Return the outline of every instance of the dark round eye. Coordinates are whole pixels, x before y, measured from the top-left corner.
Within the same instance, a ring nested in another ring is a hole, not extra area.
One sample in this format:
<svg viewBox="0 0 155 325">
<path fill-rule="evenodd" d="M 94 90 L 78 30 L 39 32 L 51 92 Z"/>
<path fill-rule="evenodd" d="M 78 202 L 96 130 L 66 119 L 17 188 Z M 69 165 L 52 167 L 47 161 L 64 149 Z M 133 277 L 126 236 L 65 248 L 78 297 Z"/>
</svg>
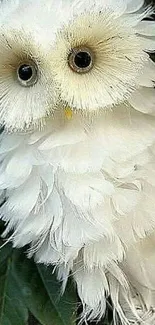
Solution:
<svg viewBox="0 0 155 325">
<path fill-rule="evenodd" d="M 74 72 L 80 73 L 82 73 L 80 74 L 89 72 L 92 68 L 94 63 L 94 57 L 93 53 L 90 49 L 86 48 L 74 48 L 69 54 L 68 59 L 68 63 L 70 67 Z"/>
<path fill-rule="evenodd" d="M 31 79 L 33 74 L 33 71 L 31 66 L 24 64 L 26 65 L 22 65 L 19 67 L 18 74 L 20 79 L 24 81 L 27 81 Z"/>
<path fill-rule="evenodd" d="M 37 67 L 34 63 L 26 64 L 24 63 L 19 66 L 17 70 L 17 75 L 19 83 L 23 86 L 28 87 L 32 86 L 37 82 L 38 78 L 38 71 Z"/>
</svg>

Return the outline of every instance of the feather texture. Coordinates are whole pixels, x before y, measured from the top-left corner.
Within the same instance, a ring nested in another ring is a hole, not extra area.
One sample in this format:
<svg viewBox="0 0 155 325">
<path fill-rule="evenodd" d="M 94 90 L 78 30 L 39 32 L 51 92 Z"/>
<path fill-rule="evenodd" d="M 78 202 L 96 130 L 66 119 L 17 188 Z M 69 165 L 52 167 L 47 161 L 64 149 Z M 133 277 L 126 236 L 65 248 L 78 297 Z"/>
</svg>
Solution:
<svg viewBox="0 0 155 325">
<path fill-rule="evenodd" d="M 82 320 L 98 320 L 104 315 L 106 308 L 106 299 L 110 296 L 114 308 L 113 317 L 117 325 L 117 313 L 123 325 L 140 324 L 155 325 L 154 309 L 155 305 L 154 248 L 155 218 L 154 214 L 155 180 L 155 91 L 154 87 L 155 66 L 146 51 L 155 51 L 155 22 L 143 19 L 149 17 L 153 11 L 152 7 L 145 9 L 143 0 L 108 0 L 102 1 L 62 0 L 23 0 L 19 3 L 15 0 L 1 2 L 0 27 L 0 123 L 5 125 L 0 138 L 0 200 L 6 196 L 6 200 L 0 209 L 0 218 L 6 222 L 6 229 L 3 236 L 10 234 L 14 247 L 20 247 L 29 244 L 28 256 L 34 256 L 36 262 L 56 265 L 58 269 L 58 278 L 64 281 L 62 292 L 65 288 L 68 276 L 72 271 L 83 306 Z M 91 70 L 80 73 L 70 65 L 70 55 L 75 54 L 78 49 L 93 58 Z M 20 69 L 25 64 L 36 73 L 28 83 L 21 79 Z"/>
</svg>

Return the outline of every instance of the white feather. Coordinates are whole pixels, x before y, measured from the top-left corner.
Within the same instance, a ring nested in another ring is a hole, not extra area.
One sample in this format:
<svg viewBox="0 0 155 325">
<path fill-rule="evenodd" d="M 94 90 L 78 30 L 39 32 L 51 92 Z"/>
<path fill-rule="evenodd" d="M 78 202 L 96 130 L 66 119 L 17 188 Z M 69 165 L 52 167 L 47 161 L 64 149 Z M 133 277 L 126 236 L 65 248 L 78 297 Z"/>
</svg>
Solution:
<svg viewBox="0 0 155 325">
<path fill-rule="evenodd" d="M 155 63 L 153 61 L 149 60 L 146 64 L 145 66 L 142 70 L 140 75 L 139 76 L 138 81 L 140 86 L 147 87 L 152 87 L 150 88 L 154 87 L 155 81 Z"/>
<path fill-rule="evenodd" d="M 154 88 L 142 87 L 141 87 L 133 93 L 129 100 L 129 102 L 133 107 L 139 111 L 140 111 L 147 114 L 155 114 L 155 90 Z"/>
<path fill-rule="evenodd" d="M 97 174 L 88 174 L 88 173 L 81 176 L 81 175 L 68 174 L 66 178 L 66 175 L 61 173 L 60 178 L 61 186 L 63 187 L 64 193 L 73 204 L 78 207 L 85 210 L 91 211 L 98 205 L 102 204 L 102 203 L 107 194 L 108 197 L 114 190 L 114 189 L 111 183 L 105 180 L 103 175 L 101 173 Z"/>
<path fill-rule="evenodd" d="M 126 1 L 127 3 L 127 7 L 126 12 L 128 13 L 132 13 L 137 11 L 141 8 L 142 8 L 144 4 L 144 0 L 135 0 L 137 1 L 132 0 L 128 0 Z"/>
<path fill-rule="evenodd" d="M 155 36 L 155 22 L 153 21 L 141 21 L 136 27 L 137 32 L 142 35 L 147 36 Z"/>
<path fill-rule="evenodd" d="M 21 247 L 29 244 L 28 257 L 34 256 L 36 262 L 55 265 L 58 269 L 58 278 L 64 281 L 63 291 L 71 271 L 77 285 L 77 289 L 83 305 L 82 320 L 98 320 L 104 315 L 106 308 L 106 299 L 110 296 L 114 310 L 113 317 L 116 325 L 118 315 L 123 325 L 143 323 L 154 325 L 155 321 L 153 310 L 155 306 L 154 247 L 155 218 L 154 214 L 155 180 L 155 92 L 154 85 L 155 67 L 146 51 L 155 51 L 154 22 L 146 20 L 153 12 L 152 8 L 144 9 L 144 0 L 104 0 L 73 0 L 24 0 L 20 2 L 15 0 L 1 2 L 0 25 L 0 122 L 5 129 L 0 136 L 0 201 L 6 200 L 0 208 L 0 216 L 6 223 L 5 237 L 11 230 L 11 238 L 14 247 Z M 78 73 L 72 70 L 69 63 L 70 54 L 77 47 L 90 49 L 94 59 L 92 69 L 87 73 Z M 36 65 L 37 77 L 34 84 L 29 86 L 19 83 L 19 64 L 31 63 Z"/>
</svg>

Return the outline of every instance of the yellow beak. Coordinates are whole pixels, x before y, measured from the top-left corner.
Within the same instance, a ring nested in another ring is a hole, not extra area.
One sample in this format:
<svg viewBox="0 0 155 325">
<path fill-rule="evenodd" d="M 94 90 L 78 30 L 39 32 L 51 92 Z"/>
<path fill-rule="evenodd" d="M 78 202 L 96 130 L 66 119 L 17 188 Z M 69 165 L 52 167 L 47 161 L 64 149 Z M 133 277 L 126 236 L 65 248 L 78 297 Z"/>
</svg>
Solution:
<svg viewBox="0 0 155 325">
<path fill-rule="evenodd" d="M 71 108 L 69 107 L 68 107 L 64 110 L 65 112 L 65 116 L 67 120 L 71 120 L 73 116 L 73 112 Z"/>
</svg>

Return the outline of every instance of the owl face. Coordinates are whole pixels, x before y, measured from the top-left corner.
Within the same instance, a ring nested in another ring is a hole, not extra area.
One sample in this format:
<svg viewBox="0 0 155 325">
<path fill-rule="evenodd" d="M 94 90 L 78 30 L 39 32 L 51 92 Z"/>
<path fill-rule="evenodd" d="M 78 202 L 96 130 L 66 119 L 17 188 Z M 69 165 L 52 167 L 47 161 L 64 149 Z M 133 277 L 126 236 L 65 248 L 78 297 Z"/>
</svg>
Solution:
<svg viewBox="0 0 155 325">
<path fill-rule="evenodd" d="M 127 14 L 130 10 L 127 4 L 122 0 L 117 5 L 112 1 L 104 1 L 104 3 L 89 1 L 73 1 L 60 2 L 58 6 L 55 1 L 37 2 L 23 0 L 20 5 L 13 1 L 9 14 L 4 18 L 5 9 L 8 5 L 4 2 L 4 9 L 0 30 L 0 122 L 8 129 L 14 131 L 32 129 L 45 125 L 49 117 L 54 115 L 56 111 L 61 111 L 64 115 L 81 112 L 86 115 L 96 112 L 109 110 L 124 102 L 128 101 L 132 94 L 139 86 L 139 76 L 149 58 L 145 52 L 149 48 L 146 38 L 140 34 L 139 25 L 141 20 L 146 15 L 143 11 L 133 15 Z"/>
</svg>

